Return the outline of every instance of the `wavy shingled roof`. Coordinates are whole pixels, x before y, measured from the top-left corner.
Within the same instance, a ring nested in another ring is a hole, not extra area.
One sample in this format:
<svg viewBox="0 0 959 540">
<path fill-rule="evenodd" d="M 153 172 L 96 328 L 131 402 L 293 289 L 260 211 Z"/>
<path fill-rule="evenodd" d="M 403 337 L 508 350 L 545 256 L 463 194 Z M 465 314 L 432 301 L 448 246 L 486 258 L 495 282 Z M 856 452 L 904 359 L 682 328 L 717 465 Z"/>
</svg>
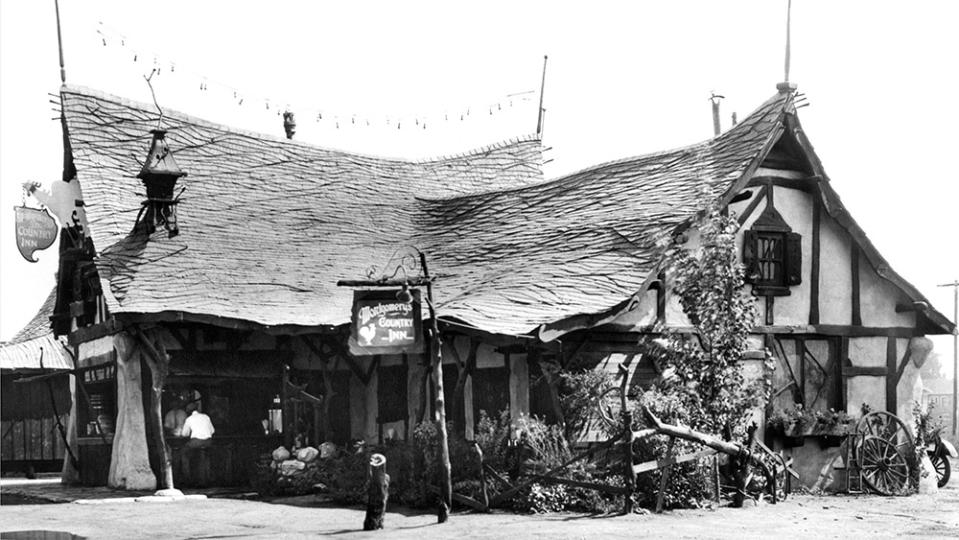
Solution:
<svg viewBox="0 0 959 540">
<path fill-rule="evenodd" d="M 702 183 L 724 192 L 763 156 L 780 132 L 783 112 L 791 106 L 789 97 L 779 93 L 737 126 L 713 139 L 685 148 L 603 164 L 554 180 L 543 182 L 541 141 L 529 137 L 455 156 L 427 161 L 394 160 L 324 149 L 302 143 L 232 129 L 166 110 L 163 123 L 178 165 L 190 174 L 178 184 L 188 187 L 178 208 L 180 235 L 169 240 L 162 229 L 149 238 L 130 234 L 145 191 L 136 176 L 156 122 L 155 107 L 81 88 L 65 87 L 62 94 L 69 139 L 98 256 L 97 263 L 111 313 L 121 316 L 155 315 L 228 324 L 253 323 L 264 326 L 313 326 L 345 324 L 350 319 L 351 290 L 335 287 L 336 280 L 362 278 L 366 267 L 383 264 L 399 245 L 415 245 L 427 254 L 432 272 L 439 276 L 435 289 L 439 314 L 494 333 L 527 334 L 545 324 L 610 309 L 637 292 L 656 263 L 655 235 L 685 221 L 694 211 Z"/>
<path fill-rule="evenodd" d="M 31 320 L 8 342 L 0 344 L 0 369 L 6 370 L 33 369 L 40 369 L 41 349 L 44 369 L 73 369 L 72 362 L 64 350 L 65 341 L 54 337 L 50 324 L 50 317 L 53 313 L 56 297 L 56 288 L 54 288 Z"/>
</svg>

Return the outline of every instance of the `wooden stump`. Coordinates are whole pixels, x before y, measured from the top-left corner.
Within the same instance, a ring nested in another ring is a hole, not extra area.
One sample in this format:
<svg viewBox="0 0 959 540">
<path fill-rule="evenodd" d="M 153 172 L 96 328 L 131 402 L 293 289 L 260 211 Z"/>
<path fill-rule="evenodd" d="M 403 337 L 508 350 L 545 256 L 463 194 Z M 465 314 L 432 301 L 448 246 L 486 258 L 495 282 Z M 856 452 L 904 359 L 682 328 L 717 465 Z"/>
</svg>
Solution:
<svg viewBox="0 0 959 540">
<path fill-rule="evenodd" d="M 368 495 L 366 515 L 363 526 L 363 530 L 374 530 L 383 528 L 385 511 L 388 499 L 390 478 L 386 471 L 386 458 L 381 454 L 372 454 L 369 465 L 367 495 Z"/>
</svg>

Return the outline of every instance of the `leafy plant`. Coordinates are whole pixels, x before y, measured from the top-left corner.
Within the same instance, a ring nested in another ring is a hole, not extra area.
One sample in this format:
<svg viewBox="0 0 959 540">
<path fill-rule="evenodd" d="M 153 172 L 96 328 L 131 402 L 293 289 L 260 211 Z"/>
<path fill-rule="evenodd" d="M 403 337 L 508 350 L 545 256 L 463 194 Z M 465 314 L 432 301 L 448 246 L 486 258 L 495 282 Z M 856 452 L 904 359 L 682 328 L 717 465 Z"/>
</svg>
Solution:
<svg viewBox="0 0 959 540">
<path fill-rule="evenodd" d="M 665 250 L 664 264 L 667 282 L 672 292 L 678 296 L 684 312 L 694 328 L 693 332 L 682 332 L 666 328 L 664 339 L 646 340 L 645 347 L 663 369 L 663 375 L 657 385 L 665 393 L 679 396 L 689 414 L 686 422 L 695 429 L 714 434 L 724 433 L 733 438 L 741 438 L 753 409 L 768 400 L 771 383 L 767 373 L 774 368 L 771 353 L 765 352 L 766 376 L 749 384 L 744 377 L 741 363 L 749 347 L 748 338 L 757 317 L 756 301 L 745 289 L 744 268 L 739 261 L 736 237 L 739 225 L 734 216 L 726 215 L 716 203 L 708 203 L 698 220 L 699 246 L 695 249 L 688 249 L 681 243 L 671 239 L 660 244 Z"/>
<path fill-rule="evenodd" d="M 826 433 L 838 435 L 851 429 L 857 420 L 857 418 L 848 414 L 844 411 L 837 411 L 831 408 L 827 410 L 817 410 L 805 409 L 800 403 L 786 408 L 775 408 L 767 417 L 767 427 L 785 432 L 798 431 L 808 431 L 813 434 L 820 433 Z"/>
</svg>

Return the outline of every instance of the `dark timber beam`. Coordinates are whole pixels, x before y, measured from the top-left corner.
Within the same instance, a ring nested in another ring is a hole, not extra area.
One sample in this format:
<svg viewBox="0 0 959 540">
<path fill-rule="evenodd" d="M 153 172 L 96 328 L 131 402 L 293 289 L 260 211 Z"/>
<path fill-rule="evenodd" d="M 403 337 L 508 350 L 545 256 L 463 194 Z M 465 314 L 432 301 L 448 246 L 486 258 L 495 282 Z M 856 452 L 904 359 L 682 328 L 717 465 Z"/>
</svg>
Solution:
<svg viewBox="0 0 959 540">
<path fill-rule="evenodd" d="M 758 191 L 754 198 L 750 202 L 738 218 L 739 225 L 742 226 L 754 212 L 758 206 L 766 197 L 768 186 L 763 185 L 762 189 Z"/>
<path fill-rule="evenodd" d="M 763 176 L 752 177 L 746 187 L 753 187 L 769 185 L 808 192 L 818 192 L 818 183 L 822 178 L 816 175 L 799 178 L 790 178 Z"/>
<path fill-rule="evenodd" d="M 887 360 L 885 383 L 886 381 L 886 411 L 896 415 L 897 405 L 897 388 L 898 384 L 897 367 L 897 338 L 890 336 L 887 340 L 887 347 L 886 362 Z"/>
<path fill-rule="evenodd" d="M 819 324 L 820 320 L 819 290 L 820 272 L 820 240 L 821 202 L 819 197 L 813 197 L 811 245 L 810 278 L 810 299 L 809 324 L 814 325 Z"/>
<path fill-rule="evenodd" d="M 851 298 L 852 302 L 851 313 L 851 324 L 854 326 L 862 326 L 860 299 L 860 251 L 858 246 L 855 241 L 851 241 L 850 257 L 851 261 Z"/>
</svg>

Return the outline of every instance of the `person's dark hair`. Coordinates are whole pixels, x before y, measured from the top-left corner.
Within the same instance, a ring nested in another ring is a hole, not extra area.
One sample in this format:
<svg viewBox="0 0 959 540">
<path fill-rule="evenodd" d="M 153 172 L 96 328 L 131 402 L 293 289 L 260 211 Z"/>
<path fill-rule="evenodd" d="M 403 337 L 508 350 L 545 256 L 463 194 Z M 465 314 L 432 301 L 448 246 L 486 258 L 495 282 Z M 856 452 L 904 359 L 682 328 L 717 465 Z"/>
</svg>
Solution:
<svg viewBox="0 0 959 540">
<path fill-rule="evenodd" d="M 191 402 L 186 405 L 186 412 L 188 413 L 192 413 L 192 412 L 197 410 L 198 408 L 196 402 Z"/>
</svg>

